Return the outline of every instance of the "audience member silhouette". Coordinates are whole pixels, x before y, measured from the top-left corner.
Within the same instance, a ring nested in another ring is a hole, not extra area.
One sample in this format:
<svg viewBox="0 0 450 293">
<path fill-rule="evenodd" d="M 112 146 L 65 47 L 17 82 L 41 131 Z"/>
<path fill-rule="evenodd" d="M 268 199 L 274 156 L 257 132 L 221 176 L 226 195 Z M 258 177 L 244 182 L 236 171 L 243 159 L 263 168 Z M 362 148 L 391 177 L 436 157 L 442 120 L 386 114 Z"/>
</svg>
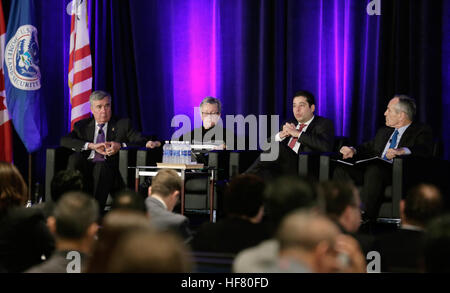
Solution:
<svg viewBox="0 0 450 293">
<path fill-rule="evenodd" d="M 34 265 L 41 263 L 43 259 L 48 258 L 54 249 L 54 241 L 52 236 L 45 223 L 45 220 L 41 210 L 35 209 L 25 208 L 25 204 L 27 200 L 27 187 L 20 173 L 14 165 L 4 162 L 0 162 L 0 272 L 21 272 Z"/>
<path fill-rule="evenodd" d="M 176 233 L 182 237 L 188 244 L 192 239 L 192 233 L 189 227 L 189 222 L 188 218 L 180 214 L 174 213 L 173 210 L 179 199 L 182 186 L 182 180 L 175 170 L 168 169 L 164 169 L 159 171 L 155 177 L 153 178 L 151 187 L 149 187 L 149 196 L 146 200 L 147 209 L 150 216 L 150 221 L 153 227 L 160 231 L 171 231 Z"/>
<path fill-rule="evenodd" d="M 320 209 L 320 202 L 317 197 L 315 185 L 311 181 L 304 178 L 300 178 L 295 176 L 290 176 L 286 177 L 281 177 L 276 179 L 267 186 L 264 193 L 265 197 L 265 209 L 267 212 L 267 222 L 270 228 L 269 232 L 273 235 L 278 229 L 278 227 L 284 217 L 293 210 L 300 208 L 310 208 Z M 273 268 L 278 259 L 278 253 L 279 245 L 277 240 L 273 238 L 262 242 L 256 246 L 241 251 L 236 257 L 233 264 L 233 272 L 242 273 L 261 273 L 266 272 L 269 268 Z"/>
<path fill-rule="evenodd" d="M 51 184 L 51 190 L 50 194 L 52 199 L 39 204 L 33 206 L 33 208 L 41 209 L 46 219 L 52 215 L 54 209 L 56 204 L 59 200 L 63 194 L 72 191 L 83 191 L 85 186 L 83 176 L 80 171 L 76 170 L 62 170 L 57 173 L 52 179 Z"/>
<path fill-rule="evenodd" d="M 56 243 L 56 250 L 48 260 L 41 264 L 33 267 L 25 272 L 34 273 L 57 273 L 82 272 L 85 268 L 94 243 L 98 228 L 97 222 L 99 214 L 97 202 L 90 196 L 81 192 L 70 192 L 63 195 L 56 205 L 53 215 L 48 218 L 48 225 L 55 237 Z"/>
<path fill-rule="evenodd" d="M 128 233 L 120 239 L 112 254 L 113 256 L 107 268 L 106 272 L 111 273 L 187 273 L 192 271 L 192 258 L 187 247 L 183 244 L 183 240 L 177 235 L 169 232 L 157 232 L 149 230 L 138 230 Z"/>
<path fill-rule="evenodd" d="M 194 251 L 202 251 L 232 253 L 236 253 L 244 249 L 258 244 L 263 240 L 268 238 L 268 234 L 266 228 L 261 223 L 264 214 L 263 199 L 263 194 L 265 185 L 262 179 L 254 175 L 249 175 L 236 176 L 231 182 L 224 195 L 224 208 L 226 217 L 216 223 L 207 223 L 200 227 L 195 236 L 192 245 Z"/>
<path fill-rule="evenodd" d="M 430 222 L 426 229 L 424 242 L 425 250 L 424 248 L 425 260 L 425 271 L 429 273 L 450 273 L 450 215 L 446 214 L 437 218 Z"/>
<path fill-rule="evenodd" d="M 441 214 L 443 207 L 443 201 L 441 193 L 435 186 L 426 184 L 419 184 L 411 189 L 408 193 L 406 199 L 400 202 L 401 227 L 396 231 L 378 236 L 376 242 L 375 250 L 379 251 L 381 255 L 381 270 L 387 272 L 424 272 L 424 258 L 423 254 L 426 225 L 433 219 Z"/>
<path fill-rule="evenodd" d="M 342 234 L 338 227 L 327 217 L 316 211 L 306 210 L 300 210 L 292 213 L 285 218 L 279 228 L 276 238 L 279 244 L 279 255 L 278 260 L 273 267 L 268 269 L 268 272 L 285 273 L 329 273 L 344 272 L 361 273 L 365 271 L 366 262 L 363 255 L 356 240 L 350 236 Z M 345 261 L 342 261 L 342 255 L 345 255 Z"/>
<path fill-rule="evenodd" d="M 113 252 L 119 240 L 125 235 L 136 230 L 146 230 L 151 229 L 150 223 L 147 216 L 140 211 L 125 209 L 114 209 L 105 215 L 102 222 L 102 226 L 98 234 L 98 240 L 95 245 L 94 249 L 86 270 L 87 273 L 105 273 L 110 262 L 114 256 Z"/>
</svg>

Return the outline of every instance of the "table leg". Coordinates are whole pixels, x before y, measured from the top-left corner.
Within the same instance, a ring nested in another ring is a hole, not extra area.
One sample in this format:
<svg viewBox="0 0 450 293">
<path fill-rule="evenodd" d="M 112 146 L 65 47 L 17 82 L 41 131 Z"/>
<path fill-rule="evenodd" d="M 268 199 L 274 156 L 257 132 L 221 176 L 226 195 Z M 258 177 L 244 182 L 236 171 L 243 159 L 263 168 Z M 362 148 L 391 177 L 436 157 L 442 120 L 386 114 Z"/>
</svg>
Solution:
<svg viewBox="0 0 450 293">
<path fill-rule="evenodd" d="M 210 222 L 215 222 L 214 219 L 213 215 L 214 207 L 214 181 L 215 183 L 214 176 L 215 178 L 214 170 L 212 170 L 209 185 L 210 183 L 209 187 L 210 199 L 209 197 L 210 205 Z"/>
<path fill-rule="evenodd" d="M 136 168 L 135 175 L 135 191 L 138 192 L 139 192 L 139 168 Z"/>
<path fill-rule="evenodd" d="M 181 178 L 182 182 L 181 189 L 181 214 L 184 215 L 185 203 L 185 170 L 181 170 Z"/>
</svg>

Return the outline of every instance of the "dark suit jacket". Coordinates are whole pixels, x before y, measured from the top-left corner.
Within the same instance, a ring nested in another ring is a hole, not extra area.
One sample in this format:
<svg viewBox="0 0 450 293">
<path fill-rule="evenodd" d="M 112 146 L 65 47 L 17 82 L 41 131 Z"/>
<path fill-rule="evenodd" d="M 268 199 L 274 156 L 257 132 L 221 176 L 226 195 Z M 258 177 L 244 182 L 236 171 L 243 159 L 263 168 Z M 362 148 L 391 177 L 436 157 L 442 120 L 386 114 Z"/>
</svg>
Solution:
<svg viewBox="0 0 450 293">
<path fill-rule="evenodd" d="M 41 264 L 28 269 L 25 273 L 68 273 L 67 268 L 68 264 L 73 261 L 71 258 L 67 259 L 67 255 L 73 250 L 67 250 L 61 251 L 57 250 L 52 254 L 51 258 Z M 79 271 L 84 272 L 88 261 L 88 257 L 83 253 L 80 252 L 80 263 L 81 267 Z"/>
<path fill-rule="evenodd" d="M 406 147 L 410 149 L 413 156 L 428 157 L 432 155 L 432 145 L 433 141 L 431 128 L 427 125 L 416 122 L 413 122 L 406 130 L 403 134 L 397 148 Z M 381 156 L 384 149 L 390 137 L 395 129 L 386 126 L 379 129 L 375 137 L 371 140 L 356 147 L 358 159 L 376 156 Z"/>
<path fill-rule="evenodd" d="M 375 242 L 374 249 L 380 253 L 381 257 L 381 268 L 383 272 L 423 272 L 424 266 L 424 257 L 423 253 L 424 245 L 424 232 L 420 231 L 403 229 L 399 229 L 394 232 L 378 236 Z"/>
<path fill-rule="evenodd" d="M 150 220 L 153 226 L 157 229 L 163 231 L 172 231 L 178 233 L 182 237 L 188 242 L 192 239 L 192 233 L 189 228 L 189 222 L 188 218 L 180 214 L 178 214 L 168 211 L 160 201 L 152 197 L 148 197 L 145 202 L 147 207 L 147 210 L 150 216 Z"/>
<path fill-rule="evenodd" d="M 301 143 L 300 146 L 299 152 L 329 152 L 333 151 L 334 139 L 334 127 L 333 122 L 329 119 L 316 115 L 315 114 L 314 118 L 304 133 L 301 134 L 298 140 Z M 290 138 L 286 138 L 280 143 L 288 147 L 288 145 Z M 297 125 L 298 121 L 294 119 L 287 122 Z"/>
<path fill-rule="evenodd" d="M 2 215 L 0 215 L 0 272 L 22 272 L 27 269 L 42 262 L 41 256 L 44 255 L 49 258 L 54 249 L 54 242 L 53 237 L 47 227 L 46 222 L 40 210 L 36 209 L 21 207 L 12 208 Z"/>
<path fill-rule="evenodd" d="M 246 248 L 254 246 L 258 244 L 264 240 L 269 238 L 268 232 L 262 224 L 254 224 L 246 220 L 238 218 L 226 218 L 216 223 L 207 223 L 201 226 L 194 239 L 192 245 L 195 251 L 215 252 L 228 253 L 237 253 Z"/>
<path fill-rule="evenodd" d="M 92 151 L 90 150 L 81 151 L 86 142 L 93 142 L 95 129 L 95 119 L 91 117 L 75 123 L 73 131 L 61 139 L 61 146 L 71 149 L 77 152 L 82 152 L 82 155 L 87 159 Z M 140 133 L 132 128 L 130 119 L 117 119 L 112 117 L 108 123 L 106 138 L 106 141 L 112 141 L 120 143 L 125 143 L 129 146 L 138 146 L 142 147 L 145 146 L 146 140 Z M 114 163 L 118 162 L 118 153 L 114 155 L 106 158 L 106 160 Z"/>
<path fill-rule="evenodd" d="M 247 173 L 253 173 L 266 179 L 273 179 L 271 178 L 291 174 L 297 174 L 298 170 L 298 156 L 288 145 L 290 138 L 285 138 L 283 141 L 279 142 L 279 149 L 278 158 L 274 161 L 261 161 L 261 157 L 258 158 L 246 172 Z M 301 144 L 299 149 L 299 153 L 304 152 L 329 152 L 333 151 L 334 137 L 334 127 L 331 120 L 316 115 L 312 121 L 308 126 L 305 132 L 301 134 L 298 140 Z M 298 120 L 290 120 L 289 123 L 298 124 Z"/>
</svg>

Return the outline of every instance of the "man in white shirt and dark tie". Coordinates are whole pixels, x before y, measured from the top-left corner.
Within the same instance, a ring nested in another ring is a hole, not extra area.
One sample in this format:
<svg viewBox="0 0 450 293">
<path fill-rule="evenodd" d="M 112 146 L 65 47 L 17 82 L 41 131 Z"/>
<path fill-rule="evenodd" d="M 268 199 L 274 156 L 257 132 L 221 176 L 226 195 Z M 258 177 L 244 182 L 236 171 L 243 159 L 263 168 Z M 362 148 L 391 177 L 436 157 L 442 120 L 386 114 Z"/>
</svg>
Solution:
<svg viewBox="0 0 450 293">
<path fill-rule="evenodd" d="M 245 173 L 253 173 L 266 178 L 288 174 L 297 174 L 298 166 L 298 161 L 297 154 L 303 152 L 330 152 L 333 150 L 334 138 L 334 127 L 332 121 L 328 119 L 314 114 L 316 109 L 315 97 L 312 93 L 303 90 L 295 93 L 292 102 L 294 119 L 290 120 L 284 124 L 281 131 L 273 138 L 280 143 L 278 160 L 268 162 L 264 162 L 259 158 Z"/>
<path fill-rule="evenodd" d="M 411 155 L 425 157 L 431 156 L 432 152 L 432 133 L 429 126 L 414 121 L 414 117 L 416 112 L 416 105 L 414 100 L 405 95 L 396 95 L 390 101 L 384 114 L 386 127 L 379 129 L 375 137 L 370 141 L 364 143 L 356 147 L 344 146 L 340 149 L 343 159 L 356 158 L 359 160 L 377 156 L 391 163 L 395 157 L 403 155 Z M 368 220 L 374 221 L 378 215 L 378 212 L 383 200 L 383 196 L 386 186 L 392 183 L 392 166 L 375 161 L 365 166 L 337 166 L 332 177 L 336 180 L 353 181 L 357 184 L 363 184 L 361 194 L 363 205 L 363 209 Z"/>
<path fill-rule="evenodd" d="M 108 194 L 114 195 L 115 192 L 125 187 L 124 183 L 118 169 L 119 163 L 119 151 L 122 147 L 131 146 L 135 146 L 153 148 L 161 146 L 161 142 L 151 140 L 147 141 L 140 133 L 132 128 L 130 119 L 117 119 L 112 116 L 111 103 L 111 94 L 98 90 L 90 94 L 90 108 L 92 113 L 92 117 L 81 120 L 75 123 L 72 131 L 61 139 L 61 146 L 71 149 L 76 152 L 69 156 L 67 169 L 78 169 L 83 175 L 88 187 L 88 192 L 92 193 L 99 203 L 100 211 L 103 214 Z"/>
</svg>

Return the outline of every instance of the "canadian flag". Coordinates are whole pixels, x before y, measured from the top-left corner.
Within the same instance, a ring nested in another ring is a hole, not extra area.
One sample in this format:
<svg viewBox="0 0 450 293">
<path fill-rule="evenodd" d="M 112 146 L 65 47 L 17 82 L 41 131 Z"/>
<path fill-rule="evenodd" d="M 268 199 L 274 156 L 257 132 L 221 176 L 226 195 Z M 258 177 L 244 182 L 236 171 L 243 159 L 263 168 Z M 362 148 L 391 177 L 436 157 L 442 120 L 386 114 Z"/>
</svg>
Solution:
<svg viewBox="0 0 450 293">
<path fill-rule="evenodd" d="M 5 89 L 4 74 L 3 66 L 4 60 L 4 52 L 5 46 L 6 30 L 3 11 L 2 4 L 1 0 L 0 1 L 0 58 L 2 65 L 0 69 L 0 161 L 4 161 L 12 163 L 13 157 L 12 142 L 11 121 L 7 110 Z"/>
</svg>

